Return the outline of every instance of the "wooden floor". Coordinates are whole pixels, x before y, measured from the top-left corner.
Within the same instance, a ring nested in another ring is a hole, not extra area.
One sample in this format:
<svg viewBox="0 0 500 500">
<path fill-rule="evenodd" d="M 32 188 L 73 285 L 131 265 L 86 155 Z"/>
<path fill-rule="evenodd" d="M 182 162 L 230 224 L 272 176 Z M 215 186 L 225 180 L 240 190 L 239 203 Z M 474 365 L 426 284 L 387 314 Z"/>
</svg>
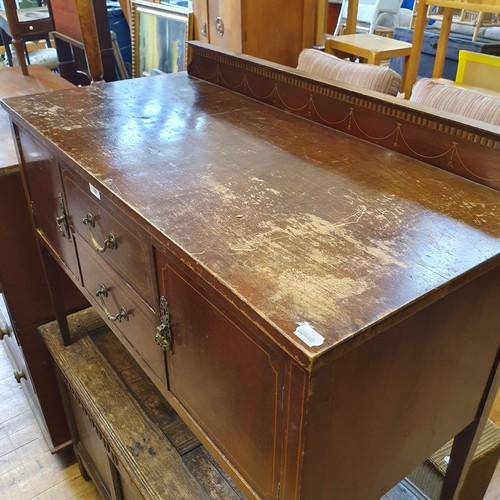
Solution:
<svg viewBox="0 0 500 500">
<path fill-rule="evenodd" d="M 0 500 L 7 500 L 57 500 L 61 499 L 68 500 L 78 499 L 85 500 L 96 500 L 100 498 L 92 483 L 83 480 L 71 450 L 55 456 L 51 454 L 38 427 L 34 416 L 25 397 L 20 385 L 16 383 L 12 374 L 12 368 L 3 348 L 0 346 Z M 484 500 L 500 500 L 500 464 L 499 466 Z M 416 498 L 397 487 L 383 498 L 393 500 Z M 500 393 L 495 408 L 495 421 L 500 425 Z"/>
<path fill-rule="evenodd" d="M 20 385 L 14 380 L 12 367 L 2 346 L 0 346 L 0 500 L 26 500 L 35 499 L 60 500 L 58 499 L 71 500 L 75 499 L 92 500 L 100 498 L 92 483 L 83 479 L 76 464 L 72 450 L 56 455 L 51 454 L 39 429 L 36 421 Z"/>
</svg>

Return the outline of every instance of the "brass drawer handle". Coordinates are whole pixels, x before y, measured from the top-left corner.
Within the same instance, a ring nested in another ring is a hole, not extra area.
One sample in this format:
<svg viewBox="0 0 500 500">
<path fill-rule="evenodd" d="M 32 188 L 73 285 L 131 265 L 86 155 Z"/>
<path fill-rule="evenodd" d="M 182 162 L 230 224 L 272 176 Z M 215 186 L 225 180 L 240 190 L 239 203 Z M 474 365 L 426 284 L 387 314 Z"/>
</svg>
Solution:
<svg viewBox="0 0 500 500">
<path fill-rule="evenodd" d="M 95 222 L 96 218 L 93 214 L 89 212 L 83 220 L 83 224 L 87 225 L 89 232 L 90 237 L 94 248 L 98 253 L 104 253 L 108 249 L 117 249 L 118 245 L 116 237 L 113 233 L 109 233 L 108 237 L 101 246 L 94 236 L 91 229 L 95 227 Z"/>
<path fill-rule="evenodd" d="M 105 303 L 104 298 L 108 296 L 108 291 L 107 287 L 103 284 L 101 284 L 99 289 L 96 293 L 96 296 L 100 299 L 102 308 L 106 315 L 109 320 L 113 322 L 117 321 L 120 322 L 123 320 L 128 321 L 128 314 L 125 308 L 121 307 L 116 315 L 112 315 L 107 308 Z"/>
<path fill-rule="evenodd" d="M 62 193 L 59 193 L 58 198 L 57 205 L 57 209 L 56 224 L 58 231 L 62 237 L 71 240 L 71 236 L 69 228 L 69 225 L 66 212 L 65 210 L 64 201 Z"/>
<path fill-rule="evenodd" d="M 170 315 L 167 301 L 165 297 L 161 295 L 160 300 L 160 319 L 161 323 L 156 329 L 155 341 L 158 346 L 162 348 L 163 351 L 171 350 L 172 342 L 172 334 L 170 320 Z"/>
</svg>

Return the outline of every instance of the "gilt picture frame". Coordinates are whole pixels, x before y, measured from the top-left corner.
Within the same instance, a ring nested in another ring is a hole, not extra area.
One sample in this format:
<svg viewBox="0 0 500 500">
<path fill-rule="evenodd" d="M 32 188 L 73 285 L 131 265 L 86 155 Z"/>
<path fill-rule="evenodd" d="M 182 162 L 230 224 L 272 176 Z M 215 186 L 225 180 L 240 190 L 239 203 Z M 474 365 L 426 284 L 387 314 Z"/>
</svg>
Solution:
<svg viewBox="0 0 500 500">
<path fill-rule="evenodd" d="M 140 0 L 132 0 L 132 21 L 131 25 L 132 47 L 132 71 L 134 77 L 151 76 L 158 74 L 182 71 L 187 70 L 188 54 L 187 41 L 192 38 L 192 11 L 187 8 L 169 4 L 156 4 Z"/>
</svg>

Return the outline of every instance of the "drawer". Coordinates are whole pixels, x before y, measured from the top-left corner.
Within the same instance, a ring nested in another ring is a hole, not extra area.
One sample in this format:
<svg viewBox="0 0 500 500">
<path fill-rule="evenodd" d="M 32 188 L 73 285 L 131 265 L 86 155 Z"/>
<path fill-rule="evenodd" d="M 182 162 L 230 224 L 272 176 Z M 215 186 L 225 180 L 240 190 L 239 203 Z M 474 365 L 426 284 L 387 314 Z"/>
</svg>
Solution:
<svg viewBox="0 0 500 500">
<path fill-rule="evenodd" d="M 93 248 L 96 255 L 115 270 L 148 304 L 153 305 L 153 300 L 147 238 L 141 228 L 132 223 L 119 220 L 114 214 L 110 202 L 95 188 L 68 169 L 63 167 L 62 171 L 70 220 L 75 231 Z M 115 240 L 115 244 L 109 243 L 110 247 L 106 247 L 105 241 L 110 242 Z"/>
<path fill-rule="evenodd" d="M 22 129 L 19 129 L 19 139 L 22 147 L 24 171 L 30 199 L 33 209 L 35 224 L 38 231 L 59 257 L 73 278 L 78 281 L 81 279 L 72 234 L 72 229 L 68 223 L 66 206 L 62 180 L 58 163 L 47 150 Z"/>
<path fill-rule="evenodd" d="M 108 266 L 99 257 L 88 245 L 77 236 L 77 245 L 79 252 L 84 288 L 93 296 L 96 309 L 106 321 L 118 337 L 144 370 L 157 386 L 164 389 L 166 385 L 165 353 L 155 343 L 157 322 L 154 311 Z M 120 310 L 125 311 L 127 317 L 110 320 L 108 314 L 114 317 L 119 316 Z"/>
<path fill-rule="evenodd" d="M 260 498 L 275 498 L 279 479 L 283 424 L 283 407 L 286 361 L 282 353 L 264 339 L 261 331 L 244 327 L 218 303 L 200 294 L 187 276 L 171 267 L 162 255 L 157 255 L 158 277 L 161 296 L 166 299 L 170 316 L 171 345 L 168 350 L 167 361 L 169 390 L 225 456 L 258 494 Z"/>
</svg>

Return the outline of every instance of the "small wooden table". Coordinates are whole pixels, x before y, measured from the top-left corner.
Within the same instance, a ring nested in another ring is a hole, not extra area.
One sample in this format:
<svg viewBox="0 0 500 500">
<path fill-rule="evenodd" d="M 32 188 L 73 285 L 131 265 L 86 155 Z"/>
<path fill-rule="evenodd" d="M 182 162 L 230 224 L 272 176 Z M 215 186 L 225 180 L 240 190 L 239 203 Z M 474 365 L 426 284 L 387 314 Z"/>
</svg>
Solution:
<svg viewBox="0 0 500 500">
<path fill-rule="evenodd" d="M 40 40 L 44 39 L 49 42 L 48 34 L 52 29 L 52 21 L 49 14 L 48 7 L 36 7 L 34 8 L 18 9 L 17 13 L 19 24 L 19 34 L 23 41 L 27 41 Z M 13 66 L 12 54 L 10 48 L 11 40 L 17 38 L 11 31 L 11 26 L 7 18 L 7 13 L 0 9 L 0 31 L 8 61 L 9 67 Z"/>
<path fill-rule="evenodd" d="M 411 50 L 412 44 L 406 42 L 393 39 L 365 33 L 366 34 L 349 34 L 330 38 L 325 41 L 325 52 L 332 54 L 341 52 L 353 55 L 365 60 L 369 64 L 380 65 L 382 60 L 398 57 L 405 57 L 403 72 L 401 89 L 405 89 L 405 81 L 407 70 L 407 65 Z"/>
</svg>

